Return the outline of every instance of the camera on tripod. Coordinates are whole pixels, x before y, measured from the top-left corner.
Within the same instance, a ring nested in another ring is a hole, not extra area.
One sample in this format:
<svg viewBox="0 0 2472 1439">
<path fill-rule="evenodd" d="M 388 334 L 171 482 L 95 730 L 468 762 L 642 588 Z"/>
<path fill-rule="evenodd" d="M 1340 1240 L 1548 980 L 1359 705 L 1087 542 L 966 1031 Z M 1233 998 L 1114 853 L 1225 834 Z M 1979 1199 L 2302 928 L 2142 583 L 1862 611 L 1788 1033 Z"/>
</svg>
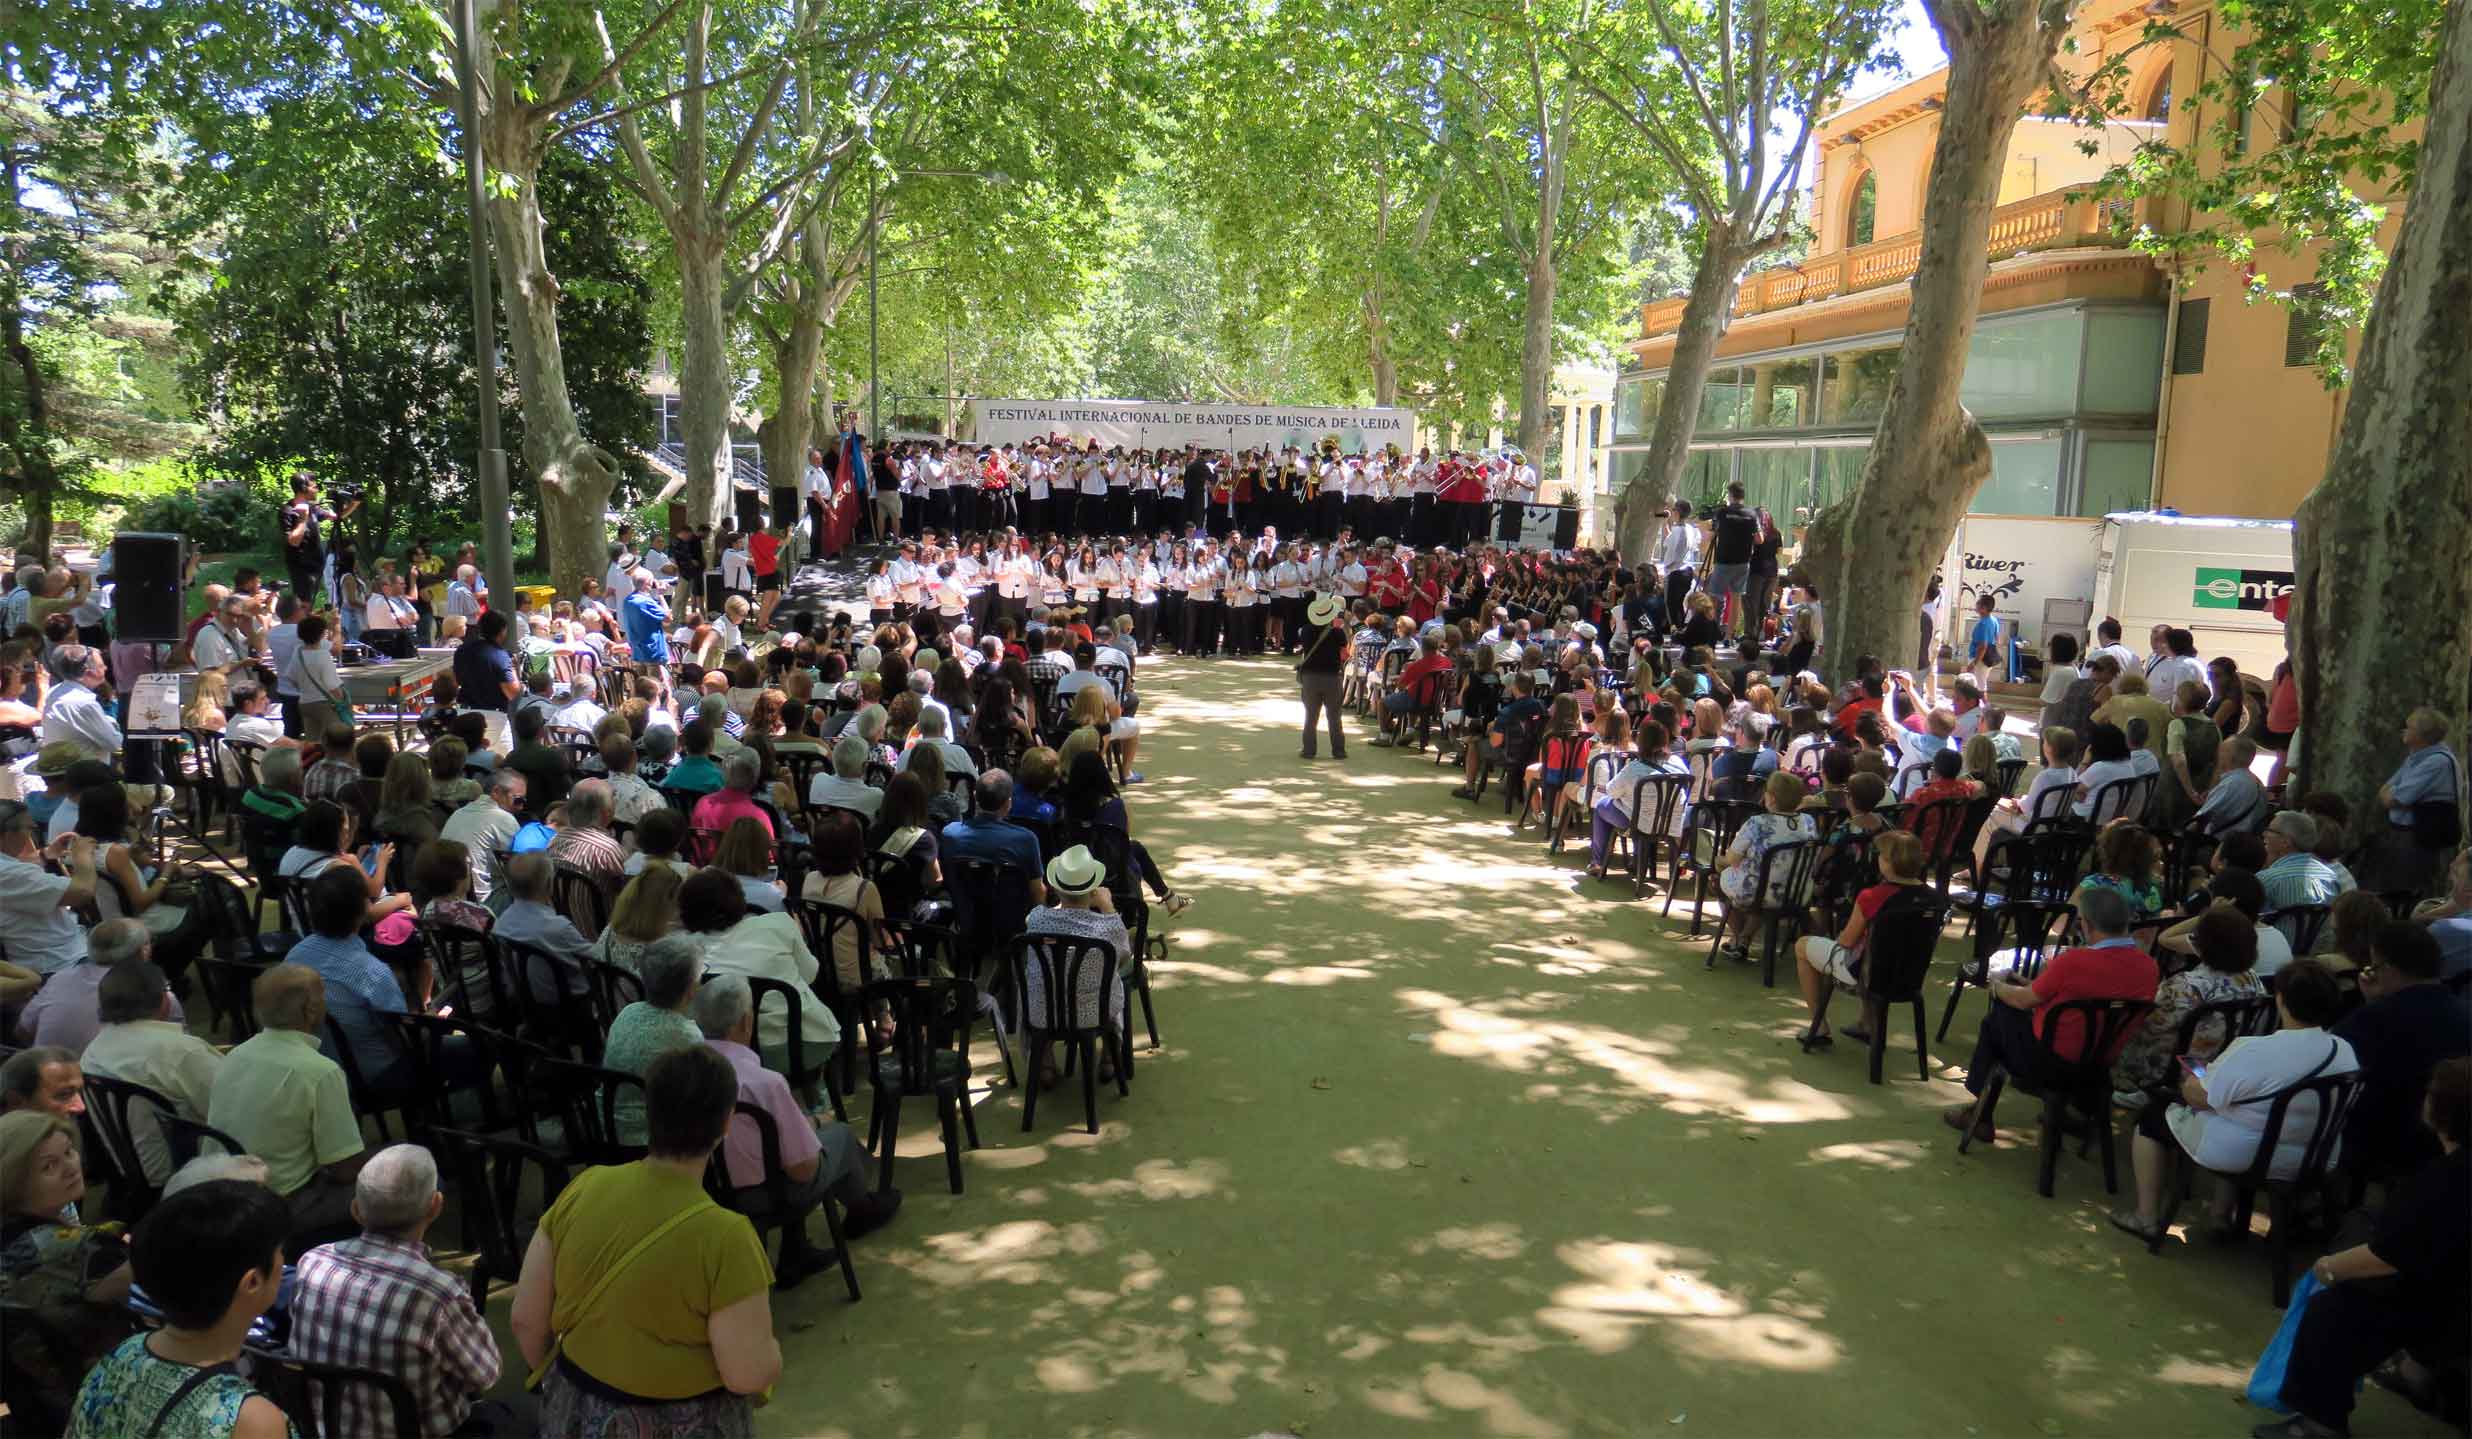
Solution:
<svg viewBox="0 0 2472 1439">
<path fill-rule="evenodd" d="M 339 483 L 327 487 L 327 500 L 338 506 L 359 502 L 364 499 L 364 492 L 362 487 L 356 484 Z"/>
</svg>

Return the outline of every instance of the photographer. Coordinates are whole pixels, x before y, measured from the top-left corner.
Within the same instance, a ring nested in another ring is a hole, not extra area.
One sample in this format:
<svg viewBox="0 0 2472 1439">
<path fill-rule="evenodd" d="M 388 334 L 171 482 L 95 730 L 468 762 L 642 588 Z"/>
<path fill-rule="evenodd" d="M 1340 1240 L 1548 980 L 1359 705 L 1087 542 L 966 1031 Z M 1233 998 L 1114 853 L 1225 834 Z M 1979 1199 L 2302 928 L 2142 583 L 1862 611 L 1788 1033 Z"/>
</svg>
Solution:
<svg viewBox="0 0 2472 1439">
<path fill-rule="evenodd" d="M 318 479 L 304 470 L 292 475 L 292 501 L 282 511 L 286 569 L 291 590 L 316 608 L 325 608 L 329 603 L 326 587 L 326 551 L 319 525 L 340 521 L 358 507 L 361 499 L 356 489 L 337 489 L 341 510 L 329 510 L 317 502 Z"/>
</svg>

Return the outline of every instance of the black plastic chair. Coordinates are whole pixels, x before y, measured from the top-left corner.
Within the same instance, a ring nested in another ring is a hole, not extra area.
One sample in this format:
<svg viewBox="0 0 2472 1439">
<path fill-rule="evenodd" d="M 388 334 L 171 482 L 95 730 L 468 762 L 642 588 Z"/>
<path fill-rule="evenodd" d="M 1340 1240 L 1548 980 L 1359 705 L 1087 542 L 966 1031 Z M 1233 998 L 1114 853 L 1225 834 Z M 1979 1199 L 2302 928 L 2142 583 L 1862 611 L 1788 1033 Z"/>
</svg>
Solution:
<svg viewBox="0 0 2472 1439">
<path fill-rule="evenodd" d="M 2197 1005 L 2180 1021 L 2173 1056 L 2190 1055 L 2203 1060 L 2211 1059 L 2238 1038 L 2268 1035 L 2277 1029 L 2280 1017 L 2274 997 L 2262 994 L 2253 998 L 2218 1001 Z M 2210 1023 L 2219 1032 L 2210 1040 L 2205 1031 Z"/>
<path fill-rule="evenodd" d="M 961 1131 L 966 1130 L 970 1148 L 979 1147 L 970 1089 L 969 1038 L 979 1007 L 979 988 L 969 980 L 956 978 L 898 978 L 873 981 L 862 992 L 867 1009 L 888 1008 L 896 1028 L 889 1050 L 874 1057 L 871 1072 L 872 1102 L 868 1147 L 877 1152 L 879 1190 L 892 1188 L 902 1102 L 909 1095 L 931 1095 L 937 1110 L 951 1193 L 962 1194 Z"/>
<path fill-rule="evenodd" d="M 2279 930 L 2287 939 L 2295 956 L 2305 957 L 2313 952 L 2331 916 L 2331 904 L 2292 905 L 2261 914 L 2260 921 Z"/>
<path fill-rule="evenodd" d="M 2082 864 L 2094 837 L 2091 832 L 2072 825 L 2041 830 L 2030 829 L 2010 836 L 1992 847 L 1973 893 L 1965 907 L 1968 933 L 1972 933 L 1992 910 L 2010 904 L 2071 905 Z"/>
<path fill-rule="evenodd" d="M 859 1081 L 858 1054 L 866 1045 L 845 1041 L 863 1034 L 864 1016 L 858 997 L 843 986 L 835 957 L 840 938 L 846 931 L 854 940 L 862 991 L 884 976 L 876 958 L 872 927 L 853 908 L 793 895 L 787 902 L 802 930 L 808 950 L 818 961 L 818 973 L 811 986 L 832 1013 L 846 1038 L 839 1054 L 839 1085 L 844 1093 L 855 1092 Z"/>
<path fill-rule="evenodd" d="M 147 1104 L 160 1132 L 162 1118 L 179 1114 L 172 1099 L 147 1086 L 98 1074 L 88 1069 L 84 1075 L 87 1116 L 102 1144 L 114 1175 L 111 1191 L 112 1215 L 133 1224 L 149 1212 L 160 1196 L 160 1186 L 144 1174 L 134 1123 L 136 1105 Z"/>
<path fill-rule="evenodd" d="M 1119 1097 L 1128 1095 L 1132 1055 L 1126 1014 L 1111 1020 L 1106 1013 L 1119 965 L 1113 946 L 1102 940 L 1044 934 L 1020 936 L 1012 961 L 1014 991 L 1021 1008 L 1020 1036 L 1023 1054 L 1024 1099 L 1022 1128 L 1026 1133 L 1033 1125 L 1038 1091 L 1039 1060 L 1049 1041 L 1062 1041 L 1081 1067 L 1087 1131 L 1097 1134 L 1097 1057 L 1103 1045 L 1114 1060 Z M 1091 965 L 1097 965 L 1096 1012 L 1086 1012 L 1079 1001 L 1082 980 Z"/>
<path fill-rule="evenodd" d="M 492 1076 L 498 1062 L 496 1036 L 486 1029 L 457 1018 L 434 1014 L 376 1010 L 373 1015 L 391 1032 L 410 1059 L 413 1079 L 402 1105 L 408 1133 L 417 1136 L 454 1123 L 453 1098 L 460 1093 L 476 1096 L 484 1131 L 506 1129 L 508 1122 L 500 1106 Z M 459 1077 L 448 1055 L 460 1042 L 478 1055 Z"/>
<path fill-rule="evenodd" d="M 2110 1072 L 2113 1057 L 2154 1008 L 2152 1001 L 2121 999 L 2076 999 L 2048 1005 L 2038 1044 L 2042 1071 L 2034 1088 L 2024 1084 L 1996 1060 L 1960 1136 L 1959 1153 L 1968 1153 L 1981 1114 L 1990 1112 L 2010 1083 L 2043 1100 L 2038 1194 L 2052 1198 L 2057 1161 L 2073 1108 L 2099 1144 L 2106 1193 L 2117 1193 L 2117 1154 L 2110 1113 Z M 2055 1036 L 2073 1027 L 2082 1043 L 2078 1057 L 2062 1059 L 2055 1046 Z"/>
<path fill-rule="evenodd" d="M 2263 1133 L 2252 1162 L 2239 1174 L 2210 1170 L 2233 1185 L 2237 1196 L 2234 1234 L 2247 1234 L 2256 1196 L 2264 1191 L 2269 1203 L 2270 1278 L 2273 1303 L 2279 1310 L 2288 1304 L 2295 1233 L 2309 1208 L 2302 1199 L 2314 1196 L 2322 1213 L 2338 1213 L 2334 1159 L 2341 1137 L 2364 1087 L 2363 1075 L 2357 1071 L 2313 1077 L 2248 1103 L 2270 1103 Z M 2271 1167 L 2296 1100 L 2305 1094 L 2314 1100 L 2310 1134 L 2303 1145 L 2300 1163 L 2291 1179 L 2272 1179 Z M 2158 1253 L 2185 1187 L 2166 1177 L 2164 1214 L 2148 1239 L 2149 1253 Z M 2176 1169 L 2194 1164 L 2175 1144 L 2166 1146 L 2166 1156 Z"/>
<path fill-rule="evenodd" d="M 832 1055 L 810 1058 L 812 1048 L 804 1030 L 800 990 L 785 981 L 755 976 L 745 976 L 751 991 L 753 1017 L 759 1036 L 762 1031 L 762 1017 L 768 1000 L 778 1000 L 787 1010 L 787 1049 L 781 1074 L 795 1089 L 808 1090 L 821 1081 L 837 1118 L 847 1122 L 843 1091 L 834 1076 Z M 845 1052 L 865 1045 L 865 1031 L 844 1025 L 839 1047 Z"/>
<path fill-rule="evenodd" d="M 236 962 L 209 956 L 200 956 L 196 965 L 215 1023 L 229 1035 L 231 1044 L 239 1044 L 254 1036 L 260 1028 L 254 1016 L 253 984 L 271 965 L 248 961 Z"/>
<path fill-rule="evenodd" d="M 1869 1083 L 1883 1084 L 1887 1021 L 1893 1004 L 1910 1004 L 1916 1040 L 1918 1078 L 1928 1083 L 1930 1076 L 1923 989 L 1950 907 L 1946 897 L 1921 887 L 1903 893 L 1881 910 L 1867 929 L 1858 992 L 1864 1025 L 1868 1031 Z M 1820 1007 L 1805 1038 L 1816 1037 L 1836 985 L 1833 977 L 1822 974 Z"/>
<path fill-rule="evenodd" d="M 1812 879 L 1822 848 L 1815 838 L 1798 838 L 1774 844 L 1764 851 L 1754 874 L 1753 901 L 1739 906 L 1725 900 L 1720 886 L 1721 919 L 1712 936 L 1711 950 L 1703 969 L 1712 970 L 1722 950 L 1727 925 L 1724 919 L 1739 911 L 1769 921 L 1763 927 L 1763 987 L 1773 988 L 1780 944 L 1799 938 L 1804 929 L 1812 890 Z"/>
<path fill-rule="evenodd" d="M 804 1223 L 807 1210 L 794 1204 L 782 1161 L 778 1128 L 770 1112 L 742 1099 L 735 1106 L 737 1116 L 755 1124 L 765 1174 L 752 1199 L 732 1184 L 726 1165 L 726 1143 L 716 1148 L 706 1166 L 705 1189 L 717 1203 L 746 1217 L 758 1232 L 759 1243 L 766 1231 Z M 850 1300 L 862 1298 L 838 1202 L 827 1192 L 819 1190 L 814 1206 L 823 1212 Z"/>
<path fill-rule="evenodd" d="M 1707 800 L 1692 805 L 1685 832 L 1690 838 L 1694 875 L 1693 913 L 1689 933 L 1695 940 L 1700 931 L 1705 903 L 1724 861 L 1724 855 L 1742 825 L 1748 818 L 1763 811 L 1762 804 L 1752 801 Z M 1679 879 L 1666 890 L 1661 918 L 1670 918 L 1671 906 L 1679 886 Z M 1710 840 L 1704 847 L 1697 836 L 1708 835 Z M 1700 858 L 1703 848 L 1708 859 L 1703 863 Z"/>
<path fill-rule="evenodd" d="M 507 1068 L 521 1110 L 534 1120 L 530 1141 L 550 1148 L 549 1135 L 537 1122 L 544 1118 L 556 1121 L 556 1147 L 569 1163 L 586 1166 L 620 1164 L 644 1157 L 648 1144 L 624 1136 L 616 1110 L 621 1092 L 632 1087 L 639 1112 L 643 1102 L 643 1080 L 637 1075 L 534 1053 Z"/>
<path fill-rule="evenodd" d="M 367 1081 L 356 1054 L 339 1022 L 330 1011 L 324 1021 L 324 1051 L 338 1064 L 345 1076 L 348 1094 L 355 1114 L 369 1117 L 376 1126 L 382 1143 L 393 1143 L 393 1136 L 386 1117 L 387 1110 L 400 1107 L 391 1100 L 382 1102 L 374 1089 Z M 411 1122 L 408 1113 L 405 1117 L 408 1134 Z"/>
<path fill-rule="evenodd" d="M 605 1036 L 621 1010 L 630 1004 L 644 1000 L 645 987 L 639 975 L 607 961 L 592 960 L 586 975 L 596 1025 Z"/>
<path fill-rule="evenodd" d="M 1965 987 L 1989 987 L 1992 963 L 2004 955 L 2010 957 L 2007 967 L 2028 978 L 2038 975 L 2046 959 L 2074 921 L 2075 911 L 2072 905 L 2015 902 L 1990 911 L 1987 924 L 1972 934 L 1973 954 L 1959 964 L 1935 1039 L 1945 1040 Z"/>
<path fill-rule="evenodd" d="M 1084 843 L 1102 865 L 1114 907 L 1131 940 L 1133 954 L 1120 968 L 1131 1000 L 1139 1003 L 1151 1049 L 1162 1048 L 1145 955 L 1148 949 L 1150 905 L 1142 884 L 1129 833 L 1114 824 L 1094 823 L 1083 827 L 1067 841 Z"/>
<path fill-rule="evenodd" d="M 492 1283 L 515 1281 L 540 1213 L 545 1213 L 571 1178 L 567 1161 L 544 1147 L 523 1140 L 438 1126 L 428 1131 L 427 1142 L 441 1153 L 441 1167 L 455 1182 L 464 1244 L 476 1254 L 468 1279 L 475 1307 L 485 1307 Z M 530 1223 L 525 1220 L 522 1201 L 527 1173 L 538 1174 L 539 1206 Z"/>
<path fill-rule="evenodd" d="M 569 920 L 587 940 L 596 939 L 608 922 L 611 900 L 599 880 L 585 870 L 563 863 L 555 863 L 552 884 L 553 906 L 557 913 Z"/>
<path fill-rule="evenodd" d="M 202 1121 L 190 1119 L 174 1112 L 157 1115 L 175 1171 L 199 1156 L 205 1142 L 212 1142 L 226 1155 L 240 1155 L 248 1153 L 244 1145 L 232 1136 Z"/>
<path fill-rule="evenodd" d="M 1635 899 L 1644 898 L 1647 886 L 1657 878 L 1659 858 L 1665 859 L 1670 913 L 1670 891 L 1684 854 L 1682 838 L 1675 833 L 1674 818 L 1683 803 L 1690 778 L 1679 774 L 1656 774 L 1642 780 L 1632 797 L 1630 826 L 1622 833 L 1628 850 L 1629 871 Z"/>
<path fill-rule="evenodd" d="M 273 1350 L 250 1347 L 243 1349 L 252 1383 L 284 1412 L 302 1439 L 343 1439 L 371 1431 L 367 1421 L 346 1424 L 344 1396 L 355 1387 L 371 1390 L 387 1405 L 397 1436 L 422 1434 L 418 1403 L 409 1385 L 399 1377 L 375 1370 L 301 1360 Z"/>
<path fill-rule="evenodd" d="M 1503 760 L 1500 765 L 1504 773 L 1504 814 L 1512 813 L 1521 796 L 1526 766 L 1536 758 L 1547 716 L 1542 712 L 1527 717 L 1505 732 Z M 1480 745 L 1480 757 L 1475 789 L 1477 800 L 1481 801 L 1496 765 L 1483 749 L 1485 736 L 1480 734 L 1472 741 Z"/>
<path fill-rule="evenodd" d="M 454 1008 L 455 1016 L 477 1024 L 504 1025 L 518 1021 L 521 1013 L 500 965 L 500 956 L 483 931 L 424 919 L 417 930 L 431 960 L 434 982 Z"/>
<path fill-rule="evenodd" d="M 2028 765 L 2028 761 L 2021 757 L 2012 759 L 2000 759 L 1996 766 L 1999 782 L 1994 798 L 2012 798 L 2017 792 L 2018 785 Z"/>
<path fill-rule="evenodd" d="M 514 1013 L 520 1017 L 516 1034 L 562 1055 L 589 1062 L 597 1061 L 607 1026 L 596 1027 L 591 981 L 584 967 L 538 946 L 491 933 L 483 946 L 496 951 L 493 969 L 514 999 Z M 535 988 L 536 977 L 547 980 L 550 992 L 546 997 Z"/>
<path fill-rule="evenodd" d="M 2097 830 L 2112 820 L 2125 816 L 2142 822 L 2145 811 L 2145 799 L 2153 790 L 2152 776 L 2129 776 L 2105 782 L 2091 794 L 2091 807 L 2085 823 Z"/>
</svg>

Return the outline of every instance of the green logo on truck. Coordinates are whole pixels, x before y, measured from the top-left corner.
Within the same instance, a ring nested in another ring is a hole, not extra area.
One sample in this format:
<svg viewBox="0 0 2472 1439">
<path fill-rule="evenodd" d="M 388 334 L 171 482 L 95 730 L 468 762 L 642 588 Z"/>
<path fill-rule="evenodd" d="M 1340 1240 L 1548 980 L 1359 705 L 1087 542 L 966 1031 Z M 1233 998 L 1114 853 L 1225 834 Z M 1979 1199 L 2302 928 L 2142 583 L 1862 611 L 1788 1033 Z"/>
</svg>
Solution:
<svg viewBox="0 0 2472 1439">
<path fill-rule="evenodd" d="M 2275 599 L 2295 589 L 2293 572 L 2209 567 L 2196 567 L 2191 605 L 2197 608 L 2267 611 Z"/>
</svg>

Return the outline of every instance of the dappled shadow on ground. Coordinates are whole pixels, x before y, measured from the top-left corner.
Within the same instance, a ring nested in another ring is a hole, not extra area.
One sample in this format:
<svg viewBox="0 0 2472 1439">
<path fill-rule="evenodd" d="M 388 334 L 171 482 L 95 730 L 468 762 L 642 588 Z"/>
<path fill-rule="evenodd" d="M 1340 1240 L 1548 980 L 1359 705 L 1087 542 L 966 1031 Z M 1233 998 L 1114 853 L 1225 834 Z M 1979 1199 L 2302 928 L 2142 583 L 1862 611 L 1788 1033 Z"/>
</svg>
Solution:
<svg viewBox="0 0 2472 1439">
<path fill-rule="evenodd" d="M 2257 1254 L 2175 1245 L 2155 1259 L 2107 1227 L 2097 1166 L 2067 1155 L 2053 1201 L 2034 1195 L 2032 1131 L 2019 1101 L 2001 1144 L 1961 1158 L 1933 1111 L 1949 1103 L 1982 1006 L 1971 996 L 1925 1082 L 1915 1080 L 1909 1031 L 1892 1025 L 1887 1084 L 1869 1086 L 1859 1049 L 1803 1056 L 1799 996 L 1707 954 L 1624 885 L 1573 884 L 1582 852 L 1549 857 L 1535 836 L 1513 841 L 1498 807 L 1448 799 L 1457 775 L 1424 757 L 1370 749 L 1354 720 L 1346 765 L 1297 759 L 1293 681 L 1284 663 L 1146 664 L 1142 785 L 1127 794 L 1135 830 L 1197 906 L 1175 922 L 1155 979 L 1165 1051 L 1141 1054 L 1129 1099 L 1102 1088 L 1099 1135 L 1082 1133 L 1079 1086 L 1044 1097 L 1032 1132 L 984 1039 L 974 1078 L 983 1148 L 966 1156 L 967 1193 L 947 1194 L 931 1106 L 907 1106 L 898 1174 L 909 1200 L 893 1227 L 858 1244 L 864 1303 L 821 1281 L 776 1299 L 788 1369 L 758 1427 L 779 1436 L 1248 1435 L 1612 1436 L 1648 1433 L 2016 1435 L 2226 1433 L 2255 1422 L 2235 1395 L 2275 1322 Z M 2374 1391 L 2359 1420 L 2366 1431 L 2423 1435 L 2429 1428 Z"/>
</svg>

